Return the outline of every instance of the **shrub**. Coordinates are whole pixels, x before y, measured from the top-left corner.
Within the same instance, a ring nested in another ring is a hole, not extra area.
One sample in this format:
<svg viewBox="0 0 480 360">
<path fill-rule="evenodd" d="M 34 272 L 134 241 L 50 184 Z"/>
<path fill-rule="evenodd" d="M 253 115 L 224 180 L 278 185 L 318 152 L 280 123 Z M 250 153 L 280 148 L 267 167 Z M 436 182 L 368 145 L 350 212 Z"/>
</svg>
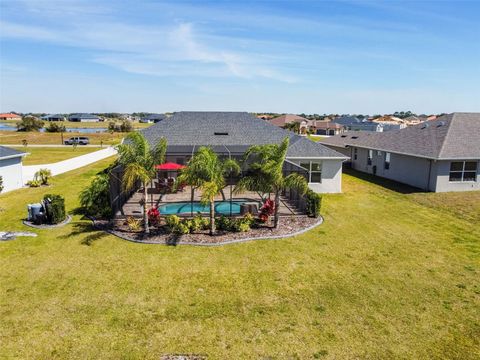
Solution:
<svg viewBox="0 0 480 360">
<path fill-rule="evenodd" d="M 233 222 L 231 219 L 223 215 L 221 217 L 216 220 L 216 226 L 218 230 L 227 231 L 231 231 L 233 228 L 234 223 Z"/>
<path fill-rule="evenodd" d="M 157 226 L 160 222 L 160 213 L 156 206 L 150 208 L 147 213 L 149 222 L 149 224 L 153 226 Z"/>
<path fill-rule="evenodd" d="M 320 216 L 322 197 L 320 194 L 316 193 L 310 189 L 309 189 L 306 194 L 305 196 L 306 200 L 306 212 L 308 216 L 316 218 Z"/>
<path fill-rule="evenodd" d="M 190 229 L 188 224 L 188 220 L 183 220 L 185 221 L 181 221 L 174 229 L 173 232 L 176 234 L 182 235 L 184 234 L 188 234 L 190 233 Z"/>
<path fill-rule="evenodd" d="M 40 120 L 33 116 L 28 115 L 30 116 L 24 116 L 21 121 L 17 124 L 17 131 L 39 131 L 44 126 L 44 122 Z"/>
<path fill-rule="evenodd" d="M 39 181 L 41 185 L 48 185 L 48 182 L 50 178 L 52 175 L 50 170 L 48 169 L 41 169 L 37 171 L 34 176 L 35 180 Z"/>
<path fill-rule="evenodd" d="M 66 216 L 65 205 L 65 201 L 63 197 L 59 195 L 55 194 L 46 194 L 43 198 L 46 210 L 47 219 L 48 223 L 55 224 L 59 223 L 65 220 Z"/>
<path fill-rule="evenodd" d="M 174 231 L 172 230 L 180 223 L 181 219 L 176 215 L 168 215 L 165 219 L 167 227 L 168 227 L 170 231 Z"/>
<path fill-rule="evenodd" d="M 4 177 L 0 176 L 0 193 L 2 192 L 4 188 L 3 183 L 3 178 Z"/>
<path fill-rule="evenodd" d="M 260 209 L 259 214 L 259 220 L 264 223 L 268 221 L 269 217 L 273 215 L 275 211 L 275 205 L 274 201 L 270 199 L 266 199 Z"/>
<path fill-rule="evenodd" d="M 110 205 L 109 184 L 109 177 L 107 173 L 101 173 L 94 178 L 90 185 L 82 190 L 79 196 L 80 203 L 85 214 L 90 216 L 108 218 L 112 216 L 112 210 Z"/>
<path fill-rule="evenodd" d="M 136 232 L 140 231 L 141 227 L 142 221 L 141 219 L 137 219 L 132 216 L 128 216 L 126 221 L 128 226 L 130 230 Z"/>
<path fill-rule="evenodd" d="M 41 182 L 38 180 L 34 180 L 36 179 L 29 181 L 26 183 L 27 186 L 32 187 L 37 187 L 41 186 Z"/>
<path fill-rule="evenodd" d="M 64 125 L 58 124 L 54 122 L 51 122 L 46 128 L 46 132 L 52 133 L 65 132 L 66 132 L 66 128 Z"/>
<path fill-rule="evenodd" d="M 109 132 L 130 132 L 134 130 L 132 122 L 128 120 L 125 120 L 119 125 L 113 121 L 109 122 L 108 129 Z"/>
</svg>

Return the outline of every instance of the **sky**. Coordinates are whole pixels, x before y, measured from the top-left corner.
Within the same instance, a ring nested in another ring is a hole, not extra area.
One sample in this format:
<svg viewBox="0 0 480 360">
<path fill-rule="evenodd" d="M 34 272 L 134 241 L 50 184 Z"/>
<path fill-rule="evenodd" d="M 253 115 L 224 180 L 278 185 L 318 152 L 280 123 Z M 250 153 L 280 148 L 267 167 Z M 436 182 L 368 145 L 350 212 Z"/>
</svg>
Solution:
<svg viewBox="0 0 480 360">
<path fill-rule="evenodd" d="M 480 1 L 273 1 L 186 1 L 0 0 L 0 111 L 61 113 L 82 112 L 162 112 L 188 110 L 207 111 L 236 111 L 298 113 L 353 113 L 374 114 L 408 110 L 418 113 L 435 113 L 459 111 L 480 111 Z"/>
</svg>

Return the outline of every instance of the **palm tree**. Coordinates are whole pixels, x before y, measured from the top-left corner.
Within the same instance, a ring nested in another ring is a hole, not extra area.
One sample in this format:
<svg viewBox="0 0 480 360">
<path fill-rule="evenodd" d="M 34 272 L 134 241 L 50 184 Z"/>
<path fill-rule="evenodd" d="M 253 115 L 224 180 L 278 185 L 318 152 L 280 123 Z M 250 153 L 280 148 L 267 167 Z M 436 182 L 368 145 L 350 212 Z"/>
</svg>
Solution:
<svg viewBox="0 0 480 360">
<path fill-rule="evenodd" d="M 122 144 L 117 146 L 119 157 L 119 164 L 123 165 L 124 169 L 122 180 L 123 191 L 128 191 L 134 188 L 135 184 L 139 181 L 141 182 L 144 190 L 143 199 L 143 206 L 144 230 L 147 235 L 150 231 L 148 222 L 147 205 L 147 198 L 148 194 L 147 189 L 148 184 L 156 175 L 155 165 L 164 163 L 167 145 L 167 141 L 163 138 L 158 142 L 154 148 L 150 148 L 149 142 L 146 139 L 140 132 L 132 132 L 126 137 L 126 141 Z"/>
<path fill-rule="evenodd" d="M 177 183 L 184 183 L 189 185 L 193 188 L 198 188 L 202 191 L 201 200 L 201 204 L 210 204 L 210 235 L 215 234 L 215 196 L 219 194 L 226 185 L 225 176 L 229 174 L 238 174 L 240 171 L 240 167 L 236 161 L 232 159 L 220 160 L 217 154 L 211 148 L 205 147 L 200 147 L 190 160 L 177 179 Z"/>
<path fill-rule="evenodd" d="M 287 188 L 295 189 L 304 194 L 308 189 L 308 184 L 304 177 L 297 173 L 293 173 L 284 177 L 283 167 L 289 144 L 289 138 L 285 138 L 280 145 L 276 144 L 258 145 L 250 147 L 245 154 L 245 162 L 251 157 L 252 161 L 249 166 L 249 170 L 246 176 L 242 177 L 235 187 L 235 192 L 240 192 L 244 190 L 257 191 L 265 193 L 273 193 L 275 197 L 274 222 L 274 227 L 277 228 L 279 224 L 279 217 L 280 195 L 281 191 Z"/>
</svg>

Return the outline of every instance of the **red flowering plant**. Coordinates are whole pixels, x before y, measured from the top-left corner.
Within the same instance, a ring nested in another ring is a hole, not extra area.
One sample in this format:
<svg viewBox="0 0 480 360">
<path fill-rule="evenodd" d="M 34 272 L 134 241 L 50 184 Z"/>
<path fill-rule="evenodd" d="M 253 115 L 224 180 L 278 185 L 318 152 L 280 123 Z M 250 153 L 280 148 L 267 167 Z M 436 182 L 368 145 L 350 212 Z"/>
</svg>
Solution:
<svg viewBox="0 0 480 360">
<path fill-rule="evenodd" d="M 264 223 L 268 221 L 269 217 L 273 215 L 275 210 L 275 205 L 274 201 L 270 199 L 266 199 L 260 209 L 259 214 L 259 220 Z"/>
<path fill-rule="evenodd" d="M 160 213 L 157 207 L 153 206 L 155 207 L 150 208 L 147 213 L 149 222 L 152 226 L 156 226 L 159 224 L 160 220 Z"/>
</svg>

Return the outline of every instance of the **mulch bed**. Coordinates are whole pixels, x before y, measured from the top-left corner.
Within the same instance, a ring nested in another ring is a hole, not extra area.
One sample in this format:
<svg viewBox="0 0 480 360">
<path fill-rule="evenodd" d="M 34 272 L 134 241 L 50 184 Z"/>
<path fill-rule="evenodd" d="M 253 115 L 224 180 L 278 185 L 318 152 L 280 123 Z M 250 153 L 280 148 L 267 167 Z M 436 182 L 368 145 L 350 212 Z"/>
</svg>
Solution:
<svg viewBox="0 0 480 360">
<path fill-rule="evenodd" d="M 288 237 L 307 230 L 322 223 L 323 218 L 312 218 L 305 216 L 290 216 L 286 217 L 281 217 L 279 227 L 275 229 L 268 225 L 262 225 L 247 232 L 229 232 L 217 231 L 216 235 L 212 236 L 208 235 L 208 230 L 203 230 L 192 234 L 180 235 L 170 234 L 164 225 L 156 228 L 151 228 L 151 234 L 147 237 L 141 232 L 134 232 L 130 231 L 127 225 L 122 221 L 111 222 L 102 220 L 94 220 L 94 225 L 100 229 L 106 231 L 123 239 L 140 243 L 175 245 L 181 244 L 200 245 L 210 245 L 230 243 L 259 239 L 277 238 Z"/>
<path fill-rule="evenodd" d="M 32 222 L 32 221 L 25 220 L 24 219 L 23 224 L 33 228 L 40 229 L 47 229 L 61 227 L 71 222 L 72 218 L 70 215 L 67 215 L 64 221 L 61 222 L 57 224 L 44 224 L 38 225 Z"/>
</svg>

